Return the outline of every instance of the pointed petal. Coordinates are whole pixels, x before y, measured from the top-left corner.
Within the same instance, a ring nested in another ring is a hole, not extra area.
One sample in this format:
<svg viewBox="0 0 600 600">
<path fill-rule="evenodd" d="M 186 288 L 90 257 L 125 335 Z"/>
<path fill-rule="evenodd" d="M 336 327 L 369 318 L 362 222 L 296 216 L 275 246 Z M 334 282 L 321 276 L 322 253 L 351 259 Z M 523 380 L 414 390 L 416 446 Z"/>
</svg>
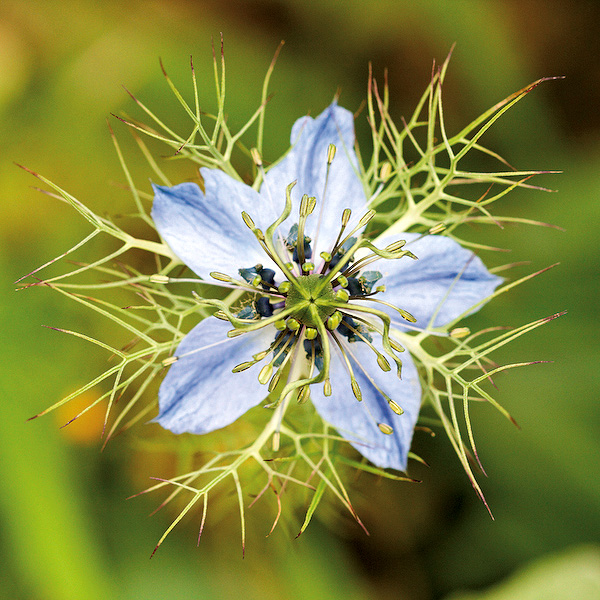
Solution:
<svg viewBox="0 0 600 600">
<path fill-rule="evenodd" d="M 492 293 L 503 280 L 499 277 L 490 273 L 481 260 L 472 252 L 448 237 L 431 235 L 421 238 L 416 234 L 406 233 L 396 236 L 391 236 L 378 240 L 378 247 L 383 247 L 399 238 L 407 241 L 405 248 L 417 255 L 418 261 L 407 257 L 396 260 L 380 260 L 373 266 L 384 274 L 380 282 L 386 286 L 386 291 L 377 297 L 409 312 L 416 318 L 418 327 L 426 328 L 435 313 L 434 326 L 441 326 L 450 322 Z M 380 304 L 378 307 L 396 321 L 402 320 L 398 313 Z"/>
<path fill-rule="evenodd" d="M 357 341 L 346 345 L 354 373 L 362 392 L 362 402 L 358 402 L 352 392 L 349 375 L 340 356 L 332 356 L 330 376 L 333 393 L 330 397 L 324 396 L 321 386 L 311 386 L 312 402 L 323 419 L 329 423 L 365 457 L 377 466 L 405 471 L 415 424 L 419 413 L 421 401 L 421 391 L 417 370 L 408 352 L 402 355 L 402 380 L 398 379 L 394 368 L 388 372 L 383 372 L 377 364 L 376 355 L 364 342 Z M 394 413 L 372 382 L 405 410 L 402 416 Z M 385 423 L 393 428 L 393 434 L 385 434 L 378 428 L 378 423 Z M 373 345 L 383 351 L 375 339 Z"/>
<path fill-rule="evenodd" d="M 286 187 L 297 179 L 297 184 L 292 192 L 293 206 L 291 215 L 281 229 L 284 236 L 292 224 L 298 221 L 299 202 L 303 194 L 316 197 L 317 205 L 313 214 L 308 220 L 306 232 L 315 239 L 320 218 L 319 238 L 322 242 L 317 251 L 329 250 L 339 231 L 341 214 L 344 208 L 352 209 L 354 218 L 359 219 L 366 210 L 366 197 L 358 172 L 358 163 L 354 148 L 354 121 L 352 113 L 333 102 L 328 108 L 315 119 L 307 116 L 297 120 L 292 129 L 291 138 L 292 147 L 283 160 L 268 171 L 261 189 L 261 195 L 272 199 L 276 206 L 283 207 Z M 330 144 L 336 145 L 336 154 L 327 176 L 328 148 Z M 323 196 L 327 179 L 327 189 L 324 203 Z"/>
<path fill-rule="evenodd" d="M 182 357 L 172 365 L 160 388 L 159 395 L 159 415 L 156 420 L 163 427 L 175 433 L 188 432 L 198 434 L 206 433 L 223 427 L 231 423 L 248 410 L 261 402 L 268 394 L 267 389 L 258 382 L 258 365 L 240 373 L 231 373 L 232 369 L 240 363 L 252 360 L 252 355 L 267 348 L 274 338 L 273 329 L 266 328 L 234 338 L 227 338 L 226 333 L 232 327 L 229 323 L 210 317 L 202 321 L 186 336 L 177 349 L 176 356 Z"/>
<path fill-rule="evenodd" d="M 242 220 L 241 212 L 246 211 L 252 216 L 258 226 L 262 228 L 264 220 L 270 223 L 275 220 L 271 209 L 252 188 L 233 179 L 221 171 L 201 168 L 205 184 L 205 193 L 194 183 L 183 183 L 170 188 L 154 185 L 155 196 L 152 211 L 152 217 L 160 234 L 178 257 L 198 275 L 208 280 L 210 271 L 219 271 L 235 277 L 239 268 L 249 267 L 259 263 L 265 264 L 266 258 L 254 236 Z"/>
</svg>

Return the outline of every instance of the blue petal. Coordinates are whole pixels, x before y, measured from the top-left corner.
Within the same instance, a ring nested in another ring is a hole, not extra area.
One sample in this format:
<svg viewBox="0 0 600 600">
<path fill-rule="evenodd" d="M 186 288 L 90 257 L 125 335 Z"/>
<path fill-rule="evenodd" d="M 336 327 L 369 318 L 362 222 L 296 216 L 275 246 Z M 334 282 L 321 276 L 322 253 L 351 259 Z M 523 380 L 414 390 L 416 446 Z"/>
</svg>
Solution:
<svg viewBox="0 0 600 600">
<path fill-rule="evenodd" d="M 252 360 L 252 355 L 267 348 L 274 338 L 274 331 L 263 329 L 234 338 L 227 338 L 226 333 L 232 327 L 229 323 L 213 318 L 207 318 L 199 323 L 184 339 L 178 348 L 175 356 L 183 356 L 172 365 L 159 390 L 159 415 L 156 420 L 163 427 L 175 433 L 187 432 L 201 434 L 221 428 L 231 423 L 248 410 L 261 402 L 267 396 L 267 389 L 257 381 L 259 366 L 237 373 L 231 373 L 232 369 L 240 363 Z"/>
<path fill-rule="evenodd" d="M 316 197 L 317 205 L 313 215 L 309 218 L 306 231 L 314 240 L 320 211 L 323 206 L 317 254 L 321 251 L 329 250 L 339 231 L 341 215 L 344 208 L 350 208 L 358 220 L 366 210 L 366 197 L 358 172 L 358 163 L 354 148 L 354 122 L 352 113 L 333 103 L 315 119 L 307 116 L 297 120 L 292 129 L 291 138 L 292 147 L 283 160 L 268 171 L 260 193 L 282 207 L 285 199 L 285 190 L 290 183 L 297 180 L 297 184 L 292 192 L 293 210 L 287 224 L 282 226 L 282 233 L 287 235 L 287 229 L 298 220 L 299 203 L 303 194 Z M 330 144 L 336 145 L 336 155 L 331 165 L 327 179 L 327 166 L 328 148 Z M 322 202 L 326 179 L 328 181 L 325 202 Z"/>
<path fill-rule="evenodd" d="M 406 233 L 378 240 L 378 246 L 383 247 L 398 239 L 408 240 L 405 248 L 417 255 L 418 261 L 407 257 L 396 260 L 380 260 L 374 266 L 385 275 L 380 283 L 386 285 L 386 291 L 377 297 L 409 312 L 417 319 L 417 326 L 426 328 L 435 313 L 434 326 L 442 326 L 450 322 L 490 295 L 503 280 L 499 277 L 490 273 L 480 259 L 470 251 L 448 237 L 431 235 L 421 238 L 416 234 Z M 378 307 L 398 322 L 402 320 L 397 312 L 380 305 Z"/>
<path fill-rule="evenodd" d="M 241 211 L 247 211 L 259 227 L 264 227 L 265 221 L 269 224 L 275 220 L 273 209 L 250 187 L 233 179 L 221 171 L 202 168 L 201 172 L 205 183 L 205 193 L 194 183 L 182 183 L 171 188 L 154 185 L 155 196 L 152 211 L 152 217 L 160 234 L 177 256 L 199 276 L 208 279 L 210 271 L 220 271 L 236 277 L 239 268 L 252 266 L 258 263 L 264 264 L 266 258 L 254 236 L 242 220 Z"/>
<path fill-rule="evenodd" d="M 311 385 L 311 399 L 322 418 L 335 428 L 365 457 L 377 466 L 405 471 L 411 442 L 421 403 L 421 390 L 417 370 L 408 352 L 402 355 L 402 380 L 398 380 L 394 366 L 390 372 L 384 372 L 378 367 L 375 353 L 363 342 L 358 341 L 346 344 L 355 376 L 361 389 L 363 400 L 358 402 L 352 392 L 349 375 L 341 358 L 333 353 L 330 374 L 333 395 L 328 397 L 324 395 L 321 386 Z M 366 375 L 365 370 L 375 384 L 405 411 L 401 416 L 393 412 L 386 401 Z M 385 423 L 393 428 L 393 434 L 385 434 L 378 428 L 378 423 Z M 376 338 L 373 345 L 383 351 Z"/>
</svg>

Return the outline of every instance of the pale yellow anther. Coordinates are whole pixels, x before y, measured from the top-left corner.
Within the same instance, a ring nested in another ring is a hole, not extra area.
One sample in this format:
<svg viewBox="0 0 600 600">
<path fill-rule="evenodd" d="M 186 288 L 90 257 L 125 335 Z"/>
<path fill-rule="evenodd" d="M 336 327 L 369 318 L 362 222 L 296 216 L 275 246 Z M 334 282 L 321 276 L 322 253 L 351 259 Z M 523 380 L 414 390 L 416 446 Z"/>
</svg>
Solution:
<svg viewBox="0 0 600 600">
<path fill-rule="evenodd" d="M 330 262 L 332 259 L 332 257 L 330 253 L 324 251 L 320 253 L 320 257 L 326 262 Z"/>
<path fill-rule="evenodd" d="M 299 217 L 305 217 L 309 215 L 313 212 L 316 205 L 316 197 L 310 197 L 306 194 L 304 194 L 301 200 L 299 211 Z"/>
<path fill-rule="evenodd" d="M 362 401 L 362 394 L 359 386 L 357 381 L 353 378 L 351 380 L 351 385 L 352 391 L 357 400 L 360 402 Z"/>
<path fill-rule="evenodd" d="M 262 351 L 253 355 L 253 359 L 258 362 L 259 361 L 263 360 L 269 353 L 270 352 L 270 348 L 266 350 Z"/>
<path fill-rule="evenodd" d="M 231 338 L 235 338 L 247 332 L 245 330 L 237 329 L 234 329 L 230 330 L 226 333 L 227 337 Z"/>
<path fill-rule="evenodd" d="M 331 164 L 335 156 L 336 152 L 336 146 L 333 144 L 329 144 L 328 151 L 327 160 L 328 164 Z"/>
<path fill-rule="evenodd" d="M 219 281 L 231 283 L 233 281 L 231 277 L 225 274 L 218 272 L 211 272 L 210 275 L 212 278 Z"/>
<path fill-rule="evenodd" d="M 341 221 L 343 227 L 346 227 L 350 219 L 351 215 L 352 212 L 350 208 L 345 208 L 343 211 Z"/>
<path fill-rule="evenodd" d="M 387 162 L 384 162 L 380 170 L 380 178 L 383 182 L 387 182 L 392 172 L 392 167 L 391 163 Z"/>
<path fill-rule="evenodd" d="M 244 211 L 242 211 L 241 215 L 244 222 L 251 230 L 255 230 L 256 226 L 254 222 L 250 216 Z"/>
<path fill-rule="evenodd" d="M 395 242 L 394 242 L 386 247 L 384 251 L 391 252 L 395 252 L 401 250 L 406 243 L 406 241 L 404 240 L 399 240 Z"/>
<path fill-rule="evenodd" d="M 391 347 L 396 351 L 400 352 L 404 352 L 404 348 L 397 342 L 391 338 L 390 337 L 389 342 Z"/>
<path fill-rule="evenodd" d="M 417 319 L 412 315 L 406 311 L 402 309 L 398 308 L 398 310 L 400 314 L 403 318 L 409 322 L 413 323 L 417 323 Z"/>
<path fill-rule="evenodd" d="M 268 388 L 269 393 L 273 392 L 273 391 L 277 386 L 280 380 L 281 376 L 281 369 L 274 374 L 269 383 Z"/>
<path fill-rule="evenodd" d="M 257 148 L 251 148 L 250 153 L 253 161 L 258 167 L 262 166 L 262 159 L 259 152 Z"/>
<path fill-rule="evenodd" d="M 367 225 L 372 219 L 376 214 L 376 211 L 372 210 L 369 210 L 360 220 L 358 226 L 360 227 L 358 228 L 363 227 Z"/>
<path fill-rule="evenodd" d="M 256 275 L 253 279 L 252 281 L 252 285 L 255 287 L 257 287 L 261 284 L 262 280 L 262 278 L 260 275 Z"/>
<path fill-rule="evenodd" d="M 278 291 L 282 293 L 282 294 L 286 294 L 288 293 L 292 286 L 291 282 L 289 281 L 283 281 L 278 287 Z"/>
<path fill-rule="evenodd" d="M 302 404 L 306 403 L 310 396 L 310 389 L 308 385 L 302 387 L 298 395 L 298 396 L 297 400 L 298 404 Z"/>
<path fill-rule="evenodd" d="M 443 223 L 439 223 L 429 229 L 429 234 L 433 235 L 438 234 L 445 230 L 447 226 Z"/>
<path fill-rule="evenodd" d="M 247 361 L 249 362 L 244 362 L 240 364 L 235 366 L 232 370 L 232 373 L 236 373 L 244 371 L 256 364 L 255 362 Z"/>
<path fill-rule="evenodd" d="M 265 365 L 261 370 L 258 377 L 259 382 L 264 385 L 265 384 L 269 381 L 271 377 L 273 372 L 273 368 L 272 363 L 268 363 L 270 364 Z"/>
<path fill-rule="evenodd" d="M 286 324 L 285 320 L 281 319 L 274 323 L 275 328 L 280 331 L 282 331 L 286 329 Z"/>
<path fill-rule="evenodd" d="M 378 354 L 377 357 L 377 362 L 379 366 L 383 371 L 387 372 L 391 370 L 391 366 L 387 360 L 382 354 Z"/>
<path fill-rule="evenodd" d="M 302 266 L 302 269 L 303 271 L 308 273 L 312 271 L 315 267 L 314 263 L 309 262 L 305 262 Z"/>
<path fill-rule="evenodd" d="M 467 336 L 471 333 L 469 328 L 467 327 L 457 327 L 459 328 L 455 328 L 450 332 L 450 336 L 456 339 L 461 339 Z"/>
<path fill-rule="evenodd" d="M 168 284 L 170 280 L 170 278 L 164 275 L 156 274 L 149 276 L 149 279 L 150 283 L 161 284 Z"/>
<path fill-rule="evenodd" d="M 393 429 L 390 425 L 383 423 L 378 423 L 378 427 L 383 434 L 389 435 L 393 434 Z"/>
<path fill-rule="evenodd" d="M 404 411 L 397 403 L 390 399 L 388 399 L 388 404 L 393 412 L 399 415 L 403 415 Z"/>
<path fill-rule="evenodd" d="M 332 395 L 332 388 L 331 384 L 330 379 L 326 379 L 323 386 L 323 392 L 326 397 L 328 397 Z"/>
</svg>

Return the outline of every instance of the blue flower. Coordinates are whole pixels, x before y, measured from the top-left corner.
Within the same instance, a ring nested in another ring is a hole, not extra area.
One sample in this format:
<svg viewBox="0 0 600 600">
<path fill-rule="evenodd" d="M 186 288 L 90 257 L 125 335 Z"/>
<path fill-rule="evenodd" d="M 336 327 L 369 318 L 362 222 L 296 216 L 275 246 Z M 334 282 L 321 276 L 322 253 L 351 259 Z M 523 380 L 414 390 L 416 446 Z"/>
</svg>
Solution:
<svg viewBox="0 0 600 600">
<path fill-rule="evenodd" d="M 389 327 L 401 328 L 409 320 L 423 328 L 447 324 L 492 293 L 501 279 L 489 273 L 478 258 L 447 237 L 410 234 L 383 240 L 380 249 L 361 236 L 371 216 L 354 152 L 353 115 L 334 103 L 315 119 L 306 116 L 295 123 L 291 135 L 292 147 L 285 157 L 266 172 L 259 192 L 216 169 L 201 168 L 205 191 L 192 182 L 171 187 L 156 186 L 152 215 L 160 234 L 179 258 L 202 279 L 239 289 L 246 299 L 236 310 L 212 300 L 222 310 L 200 322 L 179 344 L 176 358 L 160 388 L 158 423 L 175 433 L 205 433 L 227 426 L 277 388 L 284 399 L 296 391 L 301 399 L 309 396 L 318 413 L 372 463 L 383 468 L 406 469 L 407 457 L 422 398 L 417 370 L 408 352 L 402 352 Z M 366 269 L 374 262 L 379 270 Z"/>
</svg>

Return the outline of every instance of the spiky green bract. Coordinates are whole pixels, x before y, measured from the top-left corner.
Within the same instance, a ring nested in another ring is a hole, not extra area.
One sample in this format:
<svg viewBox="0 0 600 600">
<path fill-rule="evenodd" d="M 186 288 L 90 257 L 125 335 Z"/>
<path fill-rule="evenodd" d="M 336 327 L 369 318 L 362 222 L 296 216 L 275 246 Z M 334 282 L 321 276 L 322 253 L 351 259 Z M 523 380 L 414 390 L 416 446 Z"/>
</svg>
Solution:
<svg viewBox="0 0 600 600">
<path fill-rule="evenodd" d="M 200 320 L 218 308 L 217 318 L 237 319 L 249 330 L 252 317 L 239 316 L 248 303 L 246 293 L 260 285 L 260 280 L 231 284 L 227 278 L 234 274 L 216 274 L 213 281 L 203 281 L 184 272 L 181 261 L 154 234 L 139 239 L 108 218 L 99 216 L 70 194 L 37 173 L 29 171 L 52 190 L 51 195 L 68 203 L 90 223 L 91 234 L 60 256 L 30 273 L 24 287 L 49 287 L 85 306 L 121 328 L 131 342 L 123 347 L 63 329 L 58 329 L 104 348 L 112 359 L 105 372 L 41 413 L 48 412 L 96 386 L 101 390 L 91 406 L 106 401 L 105 443 L 118 432 L 150 419 L 157 410 L 153 383 L 174 359 L 173 353 L 188 331 Z M 442 102 L 442 91 L 448 59 L 435 72 L 413 115 L 401 124 L 394 123 L 389 114 L 390 100 L 387 85 L 381 89 L 370 74 L 367 117 L 372 130 L 372 147 L 359 164 L 360 176 L 371 207 L 369 230 L 390 233 L 444 234 L 473 249 L 490 249 L 462 238 L 461 225 L 471 222 L 498 226 L 506 221 L 528 223 L 523 219 L 493 214 L 494 204 L 515 188 L 543 189 L 528 183 L 539 171 L 518 171 L 480 144 L 480 138 L 502 115 L 544 80 L 539 80 L 503 100 L 455 134 L 446 132 Z M 344 483 L 347 468 L 399 480 L 413 480 L 356 460 L 356 453 L 310 410 L 290 410 L 298 402 L 303 403 L 311 396 L 308 384 L 289 385 L 284 377 L 270 382 L 268 402 L 273 411 L 255 411 L 248 420 L 257 430 L 248 442 L 235 424 L 225 431 L 231 450 L 215 452 L 206 436 L 187 437 L 184 443 L 166 433 L 162 436 L 184 464 L 201 452 L 212 452 L 214 456 L 186 474 L 161 479 L 146 492 L 174 487 L 161 506 L 187 494 L 183 507 L 156 547 L 191 509 L 202 509 L 200 531 L 204 526 L 209 502 L 225 486 L 229 485 L 239 505 L 244 541 L 246 508 L 249 494 L 256 495 L 252 505 L 271 488 L 278 502 L 273 528 L 279 520 L 285 498 L 305 503 L 307 514 L 298 531 L 302 534 L 321 502 L 338 499 L 360 525 Z M 386 316 L 370 329 L 398 341 L 384 349 L 393 357 L 400 344 L 411 354 L 419 370 L 423 392 L 422 426 L 444 428 L 477 493 L 483 498 L 468 454 L 477 456 L 469 412 L 470 402 L 485 401 L 510 419 L 509 413 L 496 402 L 485 385 L 501 372 L 527 363 L 496 365 L 491 358 L 492 352 L 559 315 L 544 318 L 512 329 L 494 328 L 473 333 L 454 322 L 443 327 L 419 323 L 419 327 L 408 325 L 410 315 L 400 313 L 404 326 Z M 222 50 L 214 59 L 217 114 L 202 113 L 194 70 L 192 64 L 193 102 L 189 104 L 165 72 L 166 82 L 190 120 L 190 129 L 178 134 L 138 99 L 134 100 L 152 124 L 118 116 L 129 126 L 154 179 L 167 186 L 172 185 L 137 132 L 166 143 L 173 159 L 190 160 L 190 178 L 199 166 L 217 169 L 240 181 L 250 167 L 253 189 L 259 190 L 265 173 L 262 158 L 268 85 L 275 61 L 269 66 L 258 108 L 238 131 L 232 131 L 227 123 L 225 108 L 225 64 Z M 69 256 L 102 234 L 110 236 L 117 245 L 108 255 L 41 280 L 36 274 Z M 150 191 L 136 188 L 115 136 L 110 130 L 133 203 L 133 217 L 146 227 L 155 228 L 149 211 Z M 490 172 L 472 172 L 463 167 L 466 155 L 482 152 L 498 162 L 499 168 Z M 322 321 L 291 306 L 289 311 L 308 323 L 311 336 L 327 335 Z M 356 314 L 356 336 L 367 342 L 362 318 L 379 311 L 363 304 Z M 129 265 L 129 252 L 142 250 L 149 258 L 142 271 Z M 538 274 L 507 283 L 492 295 L 492 299 Z M 386 253 L 363 238 L 359 247 L 373 249 L 379 257 Z M 288 372 L 302 364 L 290 352 Z M 287 381 L 303 382 L 304 372 L 288 375 Z M 247 159 L 238 171 L 233 162 L 236 149 L 240 151 L 235 163 Z M 478 184 L 482 191 L 475 198 L 470 184 Z M 300 499 L 289 493 L 295 486 L 303 493 Z M 382 356 L 381 369 L 390 370 L 389 362 Z M 255 364 L 251 361 L 238 366 L 240 371 Z M 349 213 L 342 216 L 343 227 L 348 223 Z M 390 399 L 397 413 L 402 407 Z M 325 381 L 324 394 L 332 392 Z M 344 305 L 343 293 L 335 297 Z M 299 255 L 305 250 L 298 241 Z M 255 227 L 249 216 L 246 225 Z"/>
</svg>

